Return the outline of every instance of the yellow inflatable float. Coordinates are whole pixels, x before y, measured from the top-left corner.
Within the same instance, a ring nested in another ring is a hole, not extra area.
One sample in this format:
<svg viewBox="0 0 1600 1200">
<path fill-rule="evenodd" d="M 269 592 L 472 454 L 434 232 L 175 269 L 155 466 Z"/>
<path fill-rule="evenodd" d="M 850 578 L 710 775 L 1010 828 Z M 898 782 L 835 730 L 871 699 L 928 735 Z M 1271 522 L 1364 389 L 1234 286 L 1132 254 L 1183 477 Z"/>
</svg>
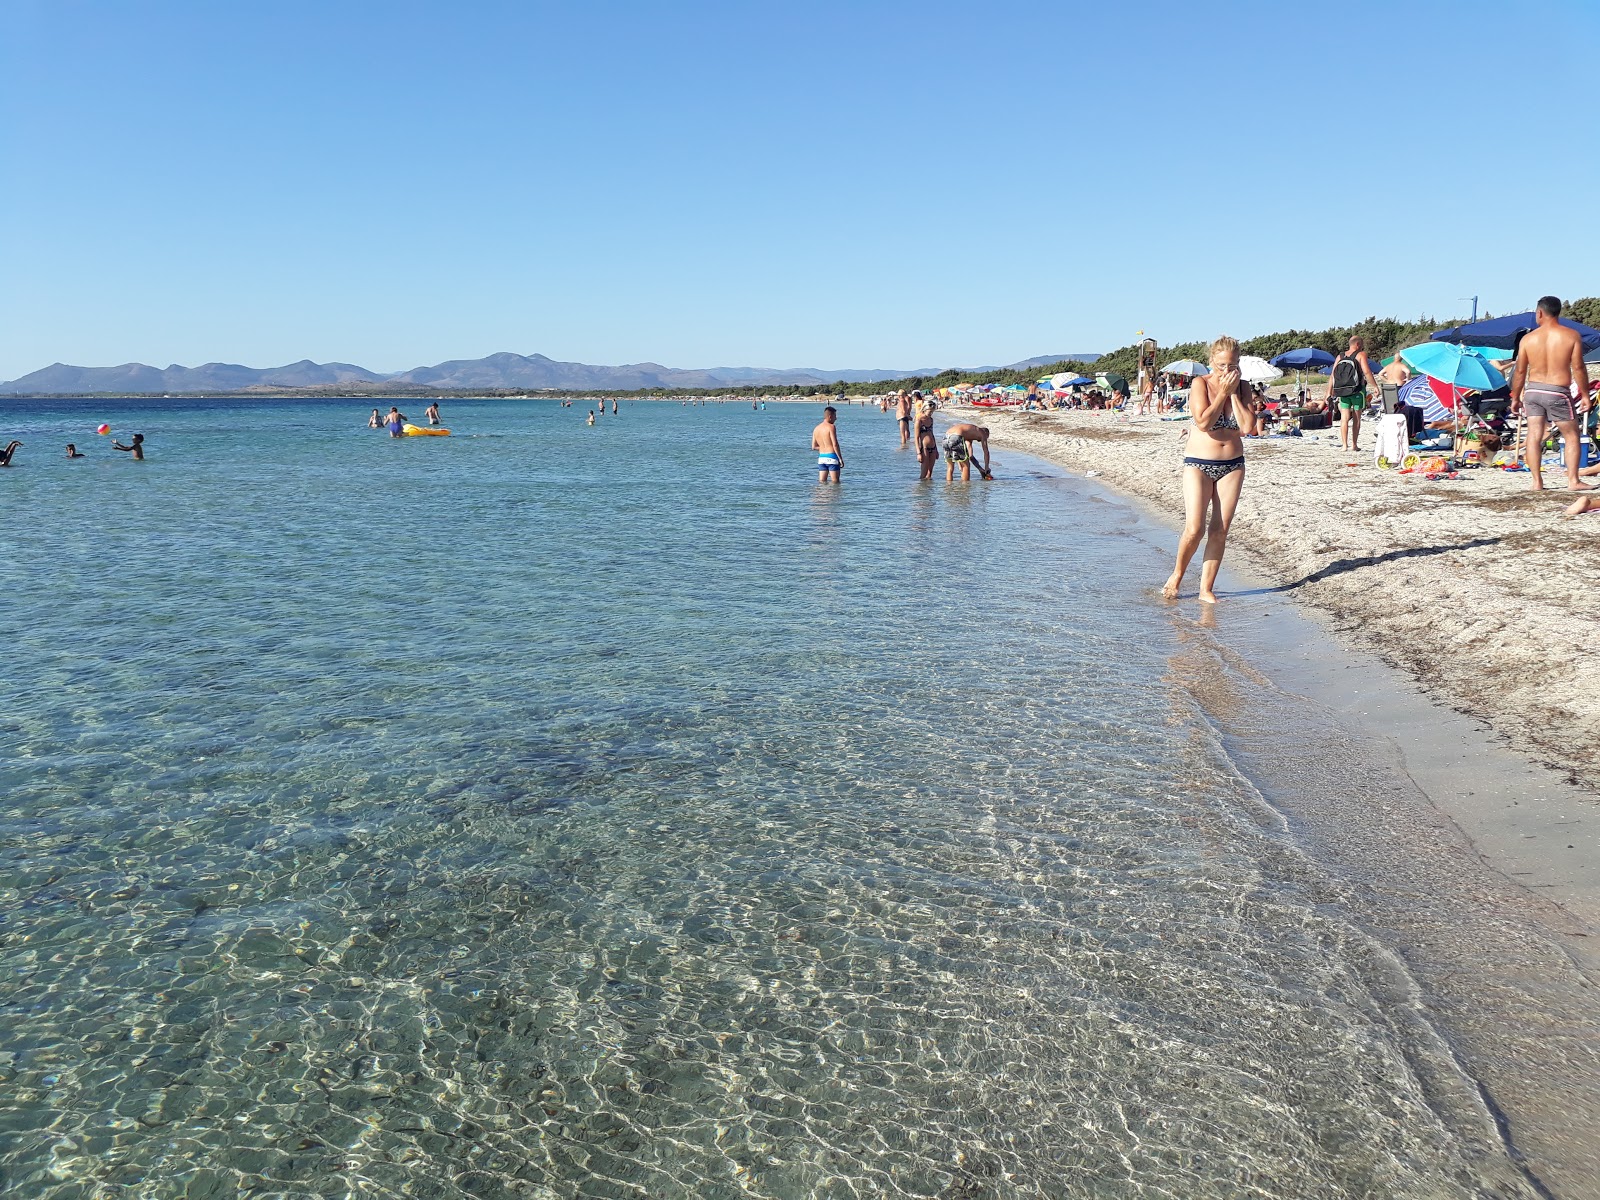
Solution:
<svg viewBox="0 0 1600 1200">
<path fill-rule="evenodd" d="M 416 436 L 450 436 L 450 429 L 441 427 L 420 427 L 406 422 L 402 427 L 402 434 L 409 437 Z"/>
</svg>

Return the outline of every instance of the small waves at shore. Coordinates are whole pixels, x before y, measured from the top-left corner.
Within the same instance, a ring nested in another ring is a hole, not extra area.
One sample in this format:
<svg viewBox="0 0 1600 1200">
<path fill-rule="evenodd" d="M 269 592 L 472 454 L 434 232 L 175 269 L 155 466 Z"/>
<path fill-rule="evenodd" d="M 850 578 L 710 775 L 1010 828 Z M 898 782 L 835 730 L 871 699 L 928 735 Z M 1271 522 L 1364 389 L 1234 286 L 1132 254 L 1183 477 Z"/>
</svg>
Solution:
<svg viewBox="0 0 1600 1200">
<path fill-rule="evenodd" d="M 1404 980 L 1345 919 L 1325 883 L 1255 823 L 1251 792 L 1168 675 L 1178 641 L 1167 615 L 1140 598 L 1155 565 L 1111 506 L 1054 479 L 1016 474 L 989 487 L 919 486 L 886 417 L 845 409 L 846 486 L 819 492 L 805 467 L 810 411 L 631 405 L 596 431 L 554 406 L 461 405 L 446 417 L 494 438 L 391 444 L 327 405 L 294 408 L 299 435 L 282 464 L 249 460 L 252 434 L 195 409 L 140 413 L 154 449 L 142 472 L 20 476 L 13 668 L 0 688 L 9 753 L 0 764 L 0 875 L 5 891 L 0 1178 L 19 1195 L 731 1196 L 1459 1196 L 1528 1194 L 1482 1112 L 1437 1081 L 1460 1077 L 1406 1002 Z"/>
</svg>

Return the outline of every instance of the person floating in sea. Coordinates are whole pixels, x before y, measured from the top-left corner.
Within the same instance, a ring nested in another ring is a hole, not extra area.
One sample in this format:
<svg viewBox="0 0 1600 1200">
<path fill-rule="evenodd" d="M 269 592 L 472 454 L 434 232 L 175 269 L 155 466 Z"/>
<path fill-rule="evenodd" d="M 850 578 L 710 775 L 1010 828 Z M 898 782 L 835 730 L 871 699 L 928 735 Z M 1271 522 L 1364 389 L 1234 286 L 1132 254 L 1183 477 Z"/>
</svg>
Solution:
<svg viewBox="0 0 1600 1200">
<path fill-rule="evenodd" d="M 1380 392 L 1380 386 L 1372 371 L 1362 337 L 1353 335 L 1344 354 L 1337 357 L 1331 369 L 1329 395 L 1330 401 L 1336 401 L 1338 406 L 1340 442 L 1342 448 L 1352 452 L 1359 451 L 1359 434 L 1362 414 L 1367 407 L 1369 386 L 1373 392 Z"/>
<path fill-rule="evenodd" d="M 368 428 L 373 429 L 381 429 L 383 426 L 383 421 L 378 408 L 374 408 L 369 419 Z"/>
<path fill-rule="evenodd" d="M 1215 582 L 1224 554 L 1227 535 L 1243 488 L 1245 462 L 1240 430 L 1253 416 L 1242 395 L 1238 368 L 1239 342 L 1223 335 L 1210 346 L 1210 375 L 1194 379 L 1188 408 L 1193 418 L 1183 464 L 1183 489 L 1185 501 L 1185 526 L 1179 540 L 1175 569 L 1161 591 L 1168 598 L 1176 598 L 1182 579 L 1203 537 L 1207 540 L 1202 566 L 1199 600 L 1215 604 Z"/>
<path fill-rule="evenodd" d="M 811 443 L 818 456 L 817 463 L 820 483 L 839 483 L 843 464 L 842 453 L 836 429 L 837 409 L 831 405 L 824 408 L 823 420 L 814 428 Z"/>
<path fill-rule="evenodd" d="M 596 415 L 593 409 L 588 411 L 587 421 L 587 425 L 593 427 L 596 423 Z"/>
<path fill-rule="evenodd" d="M 903 447 L 911 442 L 912 426 L 912 398 L 906 391 L 902 390 L 897 395 L 895 401 L 895 411 L 900 431 L 900 443 Z"/>
<path fill-rule="evenodd" d="M 0 451 L 0 467 L 8 467 L 12 465 L 13 458 L 16 450 L 24 444 L 19 440 L 13 440 Z"/>
<path fill-rule="evenodd" d="M 78 451 L 74 443 L 68 443 L 66 446 L 66 457 L 69 459 L 79 459 L 87 457 L 87 456 Z"/>
<path fill-rule="evenodd" d="M 131 438 L 131 445 L 125 445 L 114 440 L 112 445 L 115 450 L 130 453 L 134 460 L 143 461 L 145 457 L 143 447 L 144 437 L 142 433 L 134 433 Z"/>
<path fill-rule="evenodd" d="M 971 469 L 973 465 L 973 444 L 980 445 L 983 451 L 983 464 L 978 469 L 983 479 L 992 479 L 988 441 L 989 428 L 969 423 L 956 423 L 946 431 L 944 445 L 947 468 L 947 482 L 953 481 L 955 470 L 959 464 L 964 482 L 970 482 Z"/>
<path fill-rule="evenodd" d="M 1580 418 L 1588 413 L 1590 402 L 1587 370 L 1580 334 L 1560 324 L 1561 301 L 1552 295 L 1540 298 L 1536 308 L 1537 327 L 1523 337 L 1518 347 L 1511 391 L 1511 411 L 1524 413 L 1527 421 L 1526 464 L 1530 472 L 1530 490 L 1543 490 L 1542 448 L 1550 426 L 1554 425 L 1564 442 L 1563 458 L 1568 491 L 1590 491 L 1593 486 L 1581 482 Z M 1579 385 L 1579 399 L 1575 405 L 1572 392 L 1574 381 Z M 1575 504 L 1569 513 L 1586 511 Z"/>
<path fill-rule="evenodd" d="M 403 426 L 407 419 L 395 406 L 391 406 L 384 422 L 391 436 L 397 438 L 403 436 Z"/>
<path fill-rule="evenodd" d="M 439 426 L 441 422 L 437 401 L 433 401 L 425 410 L 425 415 L 430 426 Z"/>
</svg>

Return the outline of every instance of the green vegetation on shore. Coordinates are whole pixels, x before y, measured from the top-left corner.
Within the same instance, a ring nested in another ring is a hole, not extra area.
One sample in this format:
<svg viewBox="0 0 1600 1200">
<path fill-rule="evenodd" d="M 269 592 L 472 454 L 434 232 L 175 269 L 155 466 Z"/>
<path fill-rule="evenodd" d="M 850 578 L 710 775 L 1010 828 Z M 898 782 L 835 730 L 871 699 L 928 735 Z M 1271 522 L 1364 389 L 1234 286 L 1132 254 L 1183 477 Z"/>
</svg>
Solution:
<svg viewBox="0 0 1600 1200">
<path fill-rule="evenodd" d="M 1427 340 L 1435 332 L 1461 324 L 1471 318 L 1463 317 L 1442 321 L 1426 316 L 1406 323 L 1393 318 L 1370 317 L 1353 325 L 1319 330 L 1291 330 L 1241 338 L 1241 353 L 1267 359 L 1299 347 L 1314 346 L 1335 354 L 1344 351 L 1352 334 L 1362 336 L 1369 354 L 1375 358 L 1387 357 L 1398 350 Z M 1091 364 L 1067 361 L 1024 371 L 1003 370 L 980 373 L 947 371 L 939 375 L 865 384 L 840 385 L 838 390 L 848 395 L 879 394 L 904 388 L 942 388 L 958 383 L 990 384 L 1028 383 L 1058 372 L 1075 371 L 1087 374 L 1114 370 L 1131 380 L 1136 376 L 1137 343 L 1104 354 Z M 1206 362 L 1209 351 L 1209 339 L 1171 345 L 1159 344 L 1158 365 L 1186 358 Z M 1589 297 L 1565 303 L 1563 316 L 1600 329 L 1600 297 Z M 1479 319 L 1487 319 L 1493 314 L 1481 313 Z"/>
</svg>

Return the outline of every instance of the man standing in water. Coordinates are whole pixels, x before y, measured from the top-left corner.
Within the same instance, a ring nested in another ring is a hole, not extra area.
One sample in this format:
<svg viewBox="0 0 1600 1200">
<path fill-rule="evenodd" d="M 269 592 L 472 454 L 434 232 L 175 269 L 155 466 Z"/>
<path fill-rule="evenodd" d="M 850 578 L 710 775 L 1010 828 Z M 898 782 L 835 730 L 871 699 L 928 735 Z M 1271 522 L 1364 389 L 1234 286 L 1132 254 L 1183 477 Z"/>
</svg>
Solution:
<svg viewBox="0 0 1600 1200">
<path fill-rule="evenodd" d="M 897 393 L 895 404 L 895 411 L 900 430 L 901 446 L 909 443 L 911 439 L 912 398 L 903 390 Z"/>
<path fill-rule="evenodd" d="M 836 426 L 837 411 L 832 405 L 825 407 L 823 420 L 813 430 L 812 447 L 818 456 L 819 483 L 839 483 L 842 466 L 842 452 L 837 435 Z"/>
<path fill-rule="evenodd" d="M 439 411 L 437 402 L 433 401 L 429 405 L 424 412 L 430 426 L 437 426 L 441 424 Z"/>
<path fill-rule="evenodd" d="M 1579 436 L 1580 419 L 1589 409 L 1588 380 L 1580 334 L 1560 324 L 1561 301 L 1552 295 L 1540 298 L 1536 310 L 1537 327 L 1524 336 L 1519 344 L 1511 390 L 1512 410 L 1526 413 L 1528 432 L 1526 462 L 1531 475 L 1530 489 L 1543 491 L 1541 452 L 1550 425 L 1554 425 L 1564 440 L 1564 461 L 1568 491 L 1590 491 L 1593 486 L 1580 482 L 1581 450 Z M 1578 382 L 1580 400 L 1574 405 L 1572 383 Z"/>
<path fill-rule="evenodd" d="M 953 481 L 956 466 L 960 464 L 963 481 L 969 483 L 972 464 L 972 449 L 974 442 L 982 446 L 984 462 L 978 469 L 983 478 L 991 479 L 988 441 L 989 428 L 969 423 L 956 423 L 946 431 L 944 446 L 947 460 L 947 481 Z"/>
</svg>

